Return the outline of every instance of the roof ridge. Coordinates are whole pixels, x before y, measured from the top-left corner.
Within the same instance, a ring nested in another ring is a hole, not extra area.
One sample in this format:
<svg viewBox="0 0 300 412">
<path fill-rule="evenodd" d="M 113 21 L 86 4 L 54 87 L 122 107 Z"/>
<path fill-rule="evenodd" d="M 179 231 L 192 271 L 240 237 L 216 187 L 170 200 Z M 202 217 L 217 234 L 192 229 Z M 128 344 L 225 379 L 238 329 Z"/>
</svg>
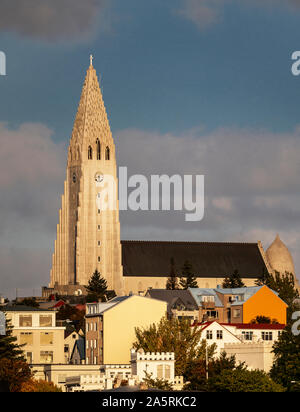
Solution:
<svg viewBox="0 0 300 412">
<path fill-rule="evenodd" d="M 206 241 L 184 241 L 186 240 L 178 241 L 172 241 L 168 240 L 164 241 L 160 241 L 154 240 L 155 241 L 149 240 L 121 240 L 121 242 L 132 243 L 158 243 L 156 244 L 164 243 L 183 244 L 181 243 L 190 244 L 210 244 L 235 245 L 258 245 L 258 242 L 226 242 Z"/>
</svg>

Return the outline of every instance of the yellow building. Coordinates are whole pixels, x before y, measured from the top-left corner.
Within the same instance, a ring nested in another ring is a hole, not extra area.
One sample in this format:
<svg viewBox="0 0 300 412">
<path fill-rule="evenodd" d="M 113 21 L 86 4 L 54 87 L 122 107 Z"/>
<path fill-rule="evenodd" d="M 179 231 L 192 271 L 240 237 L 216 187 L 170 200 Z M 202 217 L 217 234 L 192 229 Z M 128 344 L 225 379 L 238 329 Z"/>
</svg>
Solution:
<svg viewBox="0 0 300 412">
<path fill-rule="evenodd" d="M 10 307 L 5 307 L 4 311 L 8 320 L 11 320 L 11 324 L 13 327 L 13 336 L 17 337 L 17 343 L 24 346 L 22 349 L 29 364 L 61 364 L 65 362 L 64 353 L 64 327 L 56 327 L 56 314 L 54 311 L 44 310 L 23 306 L 14 306 Z"/>
<path fill-rule="evenodd" d="M 136 295 L 128 296 L 118 297 L 106 303 L 99 303 L 87 304 L 86 315 L 86 364 L 130 364 L 130 351 L 135 340 L 135 327 L 147 327 L 154 323 L 158 323 L 167 311 L 167 303 L 162 301 Z"/>
</svg>

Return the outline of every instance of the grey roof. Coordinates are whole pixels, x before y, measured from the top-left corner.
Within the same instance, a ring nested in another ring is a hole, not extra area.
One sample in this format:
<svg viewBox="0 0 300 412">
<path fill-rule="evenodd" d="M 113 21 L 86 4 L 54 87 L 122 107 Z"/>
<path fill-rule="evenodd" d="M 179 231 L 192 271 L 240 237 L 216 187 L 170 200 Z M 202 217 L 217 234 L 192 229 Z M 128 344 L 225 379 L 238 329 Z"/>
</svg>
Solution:
<svg viewBox="0 0 300 412">
<path fill-rule="evenodd" d="M 175 261 L 175 273 L 179 275 L 186 259 L 192 264 L 194 271 L 196 277 L 207 277 L 222 278 L 231 274 L 237 269 L 242 278 L 256 278 L 268 270 L 266 266 L 259 247 L 257 243 L 229 243 L 207 242 L 172 242 L 150 241 L 122 241 L 122 260 L 124 276 L 140 276 L 168 277 L 170 273 L 170 262 L 173 257 Z"/>
<path fill-rule="evenodd" d="M 147 296 L 156 299 L 164 301 L 168 303 L 167 310 L 171 315 L 171 310 L 173 306 L 177 302 L 182 302 L 186 309 L 190 311 L 198 310 L 198 307 L 191 293 L 187 290 L 176 290 L 154 289 L 149 289 L 147 292 Z"/>
<path fill-rule="evenodd" d="M 72 359 L 75 350 L 76 348 L 77 347 L 80 358 L 80 360 L 84 360 L 85 358 L 85 339 L 79 339 L 77 340 L 76 340 L 74 345 L 71 357 Z"/>
<path fill-rule="evenodd" d="M 221 301 L 216 292 L 217 291 L 219 291 L 219 289 L 199 288 L 190 288 L 188 289 L 196 302 L 198 306 L 201 306 L 201 297 L 204 296 L 214 296 L 215 300 L 215 305 L 218 307 L 223 307 L 223 305 Z"/>
<path fill-rule="evenodd" d="M 47 309 L 36 308 L 24 305 L 16 305 L 14 306 L 7 306 L 0 309 L 1 310 L 7 312 L 37 312 L 35 311 L 44 312 L 53 312 Z"/>
</svg>

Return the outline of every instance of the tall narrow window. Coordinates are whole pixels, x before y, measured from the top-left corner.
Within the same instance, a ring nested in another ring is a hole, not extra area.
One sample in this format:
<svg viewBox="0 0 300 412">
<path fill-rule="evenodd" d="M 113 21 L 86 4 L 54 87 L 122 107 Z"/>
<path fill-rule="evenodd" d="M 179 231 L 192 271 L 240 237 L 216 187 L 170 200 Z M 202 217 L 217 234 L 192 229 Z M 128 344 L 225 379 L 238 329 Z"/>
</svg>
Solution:
<svg viewBox="0 0 300 412">
<path fill-rule="evenodd" d="M 105 160 L 110 160 L 110 151 L 109 147 L 106 147 L 105 156 Z"/>
<path fill-rule="evenodd" d="M 96 140 L 97 154 L 97 160 L 100 160 L 101 158 L 101 148 L 99 139 Z"/>
<path fill-rule="evenodd" d="M 92 158 L 92 148 L 90 145 L 88 148 L 88 159 L 91 160 Z"/>
</svg>

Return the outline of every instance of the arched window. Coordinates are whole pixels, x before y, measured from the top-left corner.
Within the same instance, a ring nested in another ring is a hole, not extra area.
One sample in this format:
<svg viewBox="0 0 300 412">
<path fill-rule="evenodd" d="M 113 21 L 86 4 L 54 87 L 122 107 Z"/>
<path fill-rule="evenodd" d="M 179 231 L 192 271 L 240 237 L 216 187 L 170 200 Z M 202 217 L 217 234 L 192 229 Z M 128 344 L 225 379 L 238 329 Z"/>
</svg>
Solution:
<svg viewBox="0 0 300 412">
<path fill-rule="evenodd" d="M 97 160 L 100 160 L 101 158 L 101 147 L 99 139 L 96 140 L 97 154 Z"/>
<path fill-rule="evenodd" d="M 105 160 L 110 160 L 110 151 L 109 147 L 106 147 L 105 156 Z"/>
<path fill-rule="evenodd" d="M 91 160 L 92 158 L 92 148 L 90 145 L 88 148 L 88 159 Z"/>
</svg>

